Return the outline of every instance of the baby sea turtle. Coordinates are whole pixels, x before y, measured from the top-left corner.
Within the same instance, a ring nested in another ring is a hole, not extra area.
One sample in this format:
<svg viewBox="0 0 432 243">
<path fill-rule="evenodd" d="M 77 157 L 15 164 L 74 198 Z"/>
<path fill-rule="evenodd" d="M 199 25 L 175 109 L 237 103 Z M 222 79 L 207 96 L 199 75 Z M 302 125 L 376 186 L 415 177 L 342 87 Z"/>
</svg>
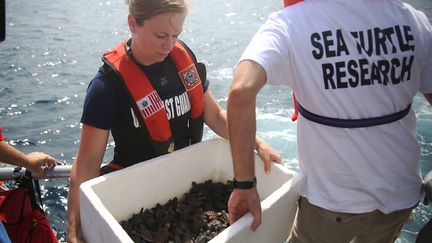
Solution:
<svg viewBox="0 0 432 243">
<path fill-rule="evenodd" d="M 124 229 L 135 242 L 152 242 L 156 243 L 163 242 L 178 243 L 176 242 L 188 243 L 207 242 L 216 236 L 222 231 L 229 226 L 227 204 L 231 191 L 226 184 L 219 182 L 215 183 L 209 180 L 202 183 L 192 182 L 192 188 L 179 199 L 175 198 L 171 199 L 164 205 L 159 203 L 154 207 L 150 209 L 141 209 L 139 213 L 133 215 L 130 219 L 120 222 L 121 225 Z"/>
</svg>

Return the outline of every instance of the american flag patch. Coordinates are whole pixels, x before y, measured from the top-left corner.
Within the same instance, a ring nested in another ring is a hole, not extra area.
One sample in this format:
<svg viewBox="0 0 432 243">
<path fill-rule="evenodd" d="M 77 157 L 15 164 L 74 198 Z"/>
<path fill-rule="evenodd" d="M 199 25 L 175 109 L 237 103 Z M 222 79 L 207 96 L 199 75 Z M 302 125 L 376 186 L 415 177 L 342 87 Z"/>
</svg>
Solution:
<svg viewBox="0 0 432 243">
<path fill-rule="evenodd" d="M 156 91 L 154 91 L 149 94 L 136 102 L 144 117 L 145 118 L 147 118 L 159 111 L 164 107 L 163 103 Z"/>
</svg>

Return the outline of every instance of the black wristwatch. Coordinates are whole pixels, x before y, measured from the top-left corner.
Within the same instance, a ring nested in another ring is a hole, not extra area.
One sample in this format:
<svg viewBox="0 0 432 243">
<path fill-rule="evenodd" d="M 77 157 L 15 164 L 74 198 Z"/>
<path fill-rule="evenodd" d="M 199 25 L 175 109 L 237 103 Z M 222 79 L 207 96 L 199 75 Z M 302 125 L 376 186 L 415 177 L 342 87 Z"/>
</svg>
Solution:
<svg viewBox="0 0 432 243">
<path fill-rule="evenodd" d="M 232 181 L 228 180 L 228 186 L 232 188 L 233 189 L 250 189 L 256 186 L 257 182 L 256 178 L 255 176 L 253 180 L 243 181 L 237 181 L 234 177 Z"/>
</svg>

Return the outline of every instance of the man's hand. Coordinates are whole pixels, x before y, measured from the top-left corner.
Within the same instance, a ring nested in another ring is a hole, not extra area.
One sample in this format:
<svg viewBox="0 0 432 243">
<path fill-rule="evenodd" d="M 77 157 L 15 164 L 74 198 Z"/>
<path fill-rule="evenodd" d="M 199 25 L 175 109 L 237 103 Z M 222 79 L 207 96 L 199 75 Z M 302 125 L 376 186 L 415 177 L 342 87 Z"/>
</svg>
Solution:
<svg viewBox="0 0 432 243">
<path fill-rule="evenodd" d="M 249 189 L 245 190 L 241 189 L 234 189 L 231 195 L 228 203 L 228 207 L 230 224 L 232 224 L 249 212 L 251 213 L 254 219 L 251 225 L 251 230 L 255 231 L 261 223 L 261 212 L 260 199 L 256 189 L 256 187 Z"/>
</svg>

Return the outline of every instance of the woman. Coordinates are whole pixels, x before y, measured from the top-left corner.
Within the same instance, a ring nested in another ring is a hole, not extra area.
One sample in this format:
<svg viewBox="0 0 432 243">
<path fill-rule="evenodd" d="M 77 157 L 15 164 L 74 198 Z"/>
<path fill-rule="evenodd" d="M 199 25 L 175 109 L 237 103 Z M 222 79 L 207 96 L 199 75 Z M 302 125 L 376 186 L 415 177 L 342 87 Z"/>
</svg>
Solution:
<svg viewBox="0 0 432 243">
<path fill-rule="evenodd" d="M 68 242 L 83 241 L 80 226 L 79 199 L 78 190 L 81 183 L 100 175 L 100 166 L 103 158 L 110 130 L 115 142 L 113 162 L 101 169 L 101 173 L 105 173 L 165 154 L 201 141 L 204 121 L 216 134 L 228 139 L 226 112 L 220 107 L 208 88 L 208 84 L 202 64 L 197 64 L 194 55 L 186 45 L 180 43 L 178 37 L 182 31 L 188 9 L 185 0 L 128 0 L 129 8 L 128 22 L 132 37 L 104 55 L 104 64 L 90 84 L 86 96 L 81 122 L 83 123 L 80 147 L 72 168 L 68 202 Z M 270 171 L 271 161 L 281 162 L 280 156 L 262 140 L 257 139 L 256 148 L 262 158 L 266 161 L 265 165 L 266 171 Z"/>
</svg>

